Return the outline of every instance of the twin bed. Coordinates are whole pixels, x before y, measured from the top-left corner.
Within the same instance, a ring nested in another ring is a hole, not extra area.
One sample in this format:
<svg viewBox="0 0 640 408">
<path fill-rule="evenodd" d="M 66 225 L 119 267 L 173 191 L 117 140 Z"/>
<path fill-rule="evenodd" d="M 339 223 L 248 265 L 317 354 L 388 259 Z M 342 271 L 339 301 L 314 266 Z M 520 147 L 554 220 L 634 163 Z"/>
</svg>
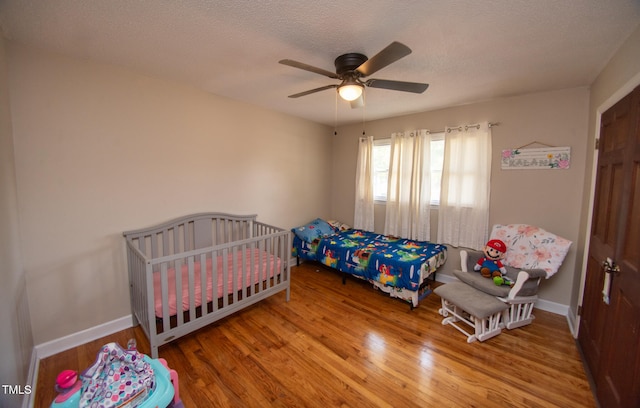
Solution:
<svg viewBox="0 0 640 408">
<path fill-rule="evenodd" d="M 286 301 L 290 300 L 290 255 L 307 260 L 313 260 L 372 283 L 376 288 L 410 303 L 412 308 L 418 306 L 420 300 L 429 293 L 428 279 L 446 260 L 446 246 L 387 236 L 341 226 L 332 226 L 319 218 L 308 225 L 293 229 L 293 244 L 290 231 L 258 222 L 255 215 L 243 216 L 218 213 L 202 213 L 183 217 L 147 228 L 125 232 L 132 312 L 135 323 L 139 323 L 149 340 L 152 358 L 157 358 L 159 347 L 279 292 L 286 291 Z"/>
<path fill-rule="evenodd" d="M 374 287 L 392 296 L 409 302 L 412 308 L 417 307 L 420 301 L 431 292 L 429 282 L 432 274 L 445 263 L 447 255 L 446 246 L 423 241 L 418 241 L 389 236 L 351 228 L 343 224 L 332 221 L 327 222 L 319 218 L 308 224 L 292 229 L 294 233 L 292 254 L 299 259 L 316 261 L 349 275 L 369 281 Z"/>
</svg>

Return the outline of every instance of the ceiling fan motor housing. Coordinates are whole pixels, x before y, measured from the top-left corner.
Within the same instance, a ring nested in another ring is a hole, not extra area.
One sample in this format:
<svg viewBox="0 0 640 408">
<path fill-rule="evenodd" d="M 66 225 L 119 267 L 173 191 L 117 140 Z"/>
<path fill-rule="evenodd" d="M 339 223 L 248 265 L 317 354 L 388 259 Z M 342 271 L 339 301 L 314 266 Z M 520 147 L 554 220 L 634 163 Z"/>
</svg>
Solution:
<svg viewBox="0 0 640 408">
<path fill-rule="evenodd" d="M 370 78 L 366 82 L 361 79 L 369 76 L 411 53 L 411 49 L 402 43 L 395 41 L 370 58 L 360 53 L 348 53 L 341 55 L 335 59 L 334 64 L 336 69 L 335 73 L 303 63 L 287 59 L 278 61 L 282 64 L 312 72 L 333 79 L 339 79 L 341 83 L 324 86 L 291 95 L 290 98 L 295 98 L 330 89 L 337 89 L 344 100 L 353 100 L 348 98 L 360 96 L 364 87 L 378 88 L 405 92 L 422 93 L 427 89 L 428 84 Z M 352 95 L 346 95 L 349 90 L 353 91 Z"/>
<path fill-rule="evenodd" d="M 364 55 L 359 53 L 348 53 L 340 56 L 336 58 L 334 63 L 336 68 L 336 75 L 341 76 L 350 72 L 354 72 L 358 67 L 369 59 Z"/>
</svg>

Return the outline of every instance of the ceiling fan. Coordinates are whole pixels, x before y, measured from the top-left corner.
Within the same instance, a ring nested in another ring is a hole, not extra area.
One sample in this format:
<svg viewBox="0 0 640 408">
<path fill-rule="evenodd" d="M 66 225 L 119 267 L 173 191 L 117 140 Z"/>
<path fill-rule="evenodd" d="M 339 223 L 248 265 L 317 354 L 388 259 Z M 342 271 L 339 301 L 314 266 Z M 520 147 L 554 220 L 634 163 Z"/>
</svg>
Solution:
<svg viewBox="0 0 640 408">
<path fill-rule="evenodd" d="M 329 85 L 290 95 L 289 98 L 296 98 L 329 89 L 336 88 L 343 99 L 351 102 L 351 106 L 355 108 L 361 105 L 361 96 L 365 86 L 373 88 L 377 88 L 414 93 L 422 93 L 428 88 L 429 84 L 378 79 L 363 80 L 362 78 L 369 76 L 387 66 L 408 55 L 412 52 L 410 48 L 399 42 L 393 42 L 371 58 L 359 53 L 349 53 L 341 55 L 334 60 L 336 71 L 335 73 L 303 63 L 288 59 L 279 60 L 279 63 L 326 76 L 333 79 L 339 79 L 342 83 Z"/>
</svg>

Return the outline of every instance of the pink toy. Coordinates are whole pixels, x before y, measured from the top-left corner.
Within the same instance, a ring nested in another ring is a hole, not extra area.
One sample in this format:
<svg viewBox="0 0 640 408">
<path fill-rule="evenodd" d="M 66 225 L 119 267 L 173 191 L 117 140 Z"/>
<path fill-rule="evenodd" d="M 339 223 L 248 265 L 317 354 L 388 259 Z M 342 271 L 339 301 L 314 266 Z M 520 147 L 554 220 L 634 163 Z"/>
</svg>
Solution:
<svg viewBox="0 0 640 408">
<path fill-rule="evenodd" d="M 78 377 L 76 372 L 72 370 L 65 370 L 57 375 L 55 388 L 59 395 L 53 400 L 57 403 L 62 403 L 66 401 L 78 391 L 82 387 L 82 382 L 78 381 Z"/>
<path fill-rule="evenodd" d="M 166 360 L 162 358 L 157 359 L 162 363 L 163 366 L 169 370 L 171 382 L 173 386 L 174 390 L 174 396 L 173 401 L 171 407 L 174 408 L 182 408 L 183 406 L 179 396 L 179 380 L 178 376 L 177 371 L 170 368 Z"/>
<path fill-rule="evenodd" d="M 165 359 L 152 359 L 145 355 L 142 355 L 145 363 L 149 363 L 154 373 L 155 385 L 155 389 L 147 395 L 146 399 L 136 406 L 140 408 L 185 408 L 179 396 L 179 381 L 177 372 L 169 367 Z M 75 408 L 82 406 L 81 401 L 83 390 L 83 381 L 86 377 L 87 369 L 80 376 L 76 371 L 70 370 L 64 370 L 57 375 L 56 379 L 55 388 L 58 394 L 49 408 Z M 131 339 L 128 344 L 128 351 L 136 350 L 136 345 L 135 340 Z"/>
<path fill-rule="evenodd" d="M 57 376 L 56 381 L 56 385 L 62 389 L 69 388 L 74 385 L 77 379 L 77 373 L 72 370 L 64 370 Z"/>
</svg>

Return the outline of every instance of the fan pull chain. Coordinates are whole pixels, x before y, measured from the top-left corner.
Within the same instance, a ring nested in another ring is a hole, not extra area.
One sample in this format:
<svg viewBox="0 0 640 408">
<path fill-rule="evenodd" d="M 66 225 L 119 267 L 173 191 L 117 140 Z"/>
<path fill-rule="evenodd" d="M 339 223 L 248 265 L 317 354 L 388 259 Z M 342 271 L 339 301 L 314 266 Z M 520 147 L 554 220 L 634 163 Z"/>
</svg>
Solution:
<svg viewBox="0 0 640 408">
<path fill-rule="evenodd" d="M 366 133 L 365 130 L 366 110 L 366 93 L 363 88 L 362 98 L 363 100 L 363 107 L 362 126 L 362 134 L 364 137 Z"/>
<path fill-rule="evenodd" d="M 334 123 L 334 135 L 337 135 L 337 129 L 338 111 L 338 93 L 336 89 L 335 96 L 335 104 Z"/>
</svg>

